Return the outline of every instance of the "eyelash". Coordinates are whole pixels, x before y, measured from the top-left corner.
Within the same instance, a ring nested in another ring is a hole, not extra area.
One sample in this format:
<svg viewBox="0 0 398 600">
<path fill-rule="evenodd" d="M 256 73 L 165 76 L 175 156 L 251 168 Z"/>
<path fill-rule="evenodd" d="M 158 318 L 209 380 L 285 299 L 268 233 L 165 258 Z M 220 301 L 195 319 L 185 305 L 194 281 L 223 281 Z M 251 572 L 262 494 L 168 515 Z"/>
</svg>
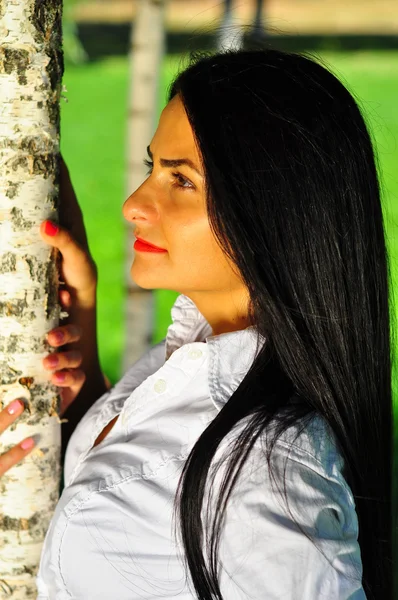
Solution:
<svg viewBox="0 0 398 600">
<path fill-rule="evenodd" d="M 172 175 L 175 180 L 176 181 L 172 184 L 174 187 L 183 188 L 194 188 L 194 186 L 190 180 L 184 177 L 184 176 L 177 172 L 172 172 Z M 144 159 L 144 164 L 148 169 L 147 175 L 149 176 L 152 172 L 153 168 L 153 162 L 148 160 L 149 159 Z M 183 185 L 185 184 L 190 184 L 188 185 Z"/>
</svg>

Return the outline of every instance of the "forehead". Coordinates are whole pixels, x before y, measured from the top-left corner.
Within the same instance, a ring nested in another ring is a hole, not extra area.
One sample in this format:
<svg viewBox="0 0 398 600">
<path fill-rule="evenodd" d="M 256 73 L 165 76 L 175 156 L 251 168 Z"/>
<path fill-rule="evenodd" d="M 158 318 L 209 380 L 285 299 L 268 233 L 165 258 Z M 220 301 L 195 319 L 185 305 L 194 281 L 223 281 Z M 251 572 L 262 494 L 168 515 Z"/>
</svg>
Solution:
<svg viewBox="0 0 398 600">
<path fill-rule="evenodd" d="M 180 97 L 177 95 L 169 102 L 163 110 L 159 122 L 158 127 L 151 143 L 151 149 L 154 154 L 159 153 L 165 158 L 188 158 L 199 161 L 199 156 L 193 132 Z"/>
</svg>

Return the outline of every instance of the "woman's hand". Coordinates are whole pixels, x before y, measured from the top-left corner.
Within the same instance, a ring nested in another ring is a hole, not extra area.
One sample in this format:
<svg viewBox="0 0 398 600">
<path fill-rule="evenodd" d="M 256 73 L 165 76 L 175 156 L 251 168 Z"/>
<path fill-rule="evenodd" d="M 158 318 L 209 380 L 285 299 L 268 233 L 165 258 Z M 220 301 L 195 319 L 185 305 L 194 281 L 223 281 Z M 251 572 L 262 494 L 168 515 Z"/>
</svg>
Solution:
<svg viewBox="0 0 398 600">
<path fill-rule="evenodd" d="M 84 402 L 80 410 L 86 410 L 107 388 L 100 366 L 98 355 L 96 320 L 96 294 L 98 278 L 96 265 L 89 251 L 82 213 L 72 186 L 67 168 L 61 157 L 60 197 L 60 224 L 51 236 L 46 230 L 46 221 L 41 224 L 40 233 L 43 240 L 59 250 L 59 270 L 60 282 L 59 297 L 61 305 L 69 314 L 60 326 L 48 333 L 48 343 L 55 347 L 65 346 L 62 352 L 50 355 L 58 360 L 57 365 L 51 367 L 47 356 L 43 361 L 43 366 L 56 372 L 52 376 L 52 382 L 61 387 L 61 414 L 63 414 L 76 398 L 84 385 Z M 55 332 L 64 333 L 64 339 L 59 341 L 55 339 Z M 63 382 L 55 380 L 57 371 L 65 377 Z"/>
<path fill-rule="evenodd" d="M 21 441 L 20 443 L 1 455 L 0 456 L 0 477 L 14 465 L 21 461 L 34 448 L 34 438 L 27 438 Z M 17 400 L 19 399 L 13 401 L 0 412 L 0 435 L 17 420 L 20 415 L 24 412 L 25 404 L 23 400 Z"/>
<path fill-rule="evenodd" d="M 63 414 L 78 395 L 87 379 L 85 394 L 87 402 L 95 401 L 101 394 L 102 390 L 105 386 L 99 363 L 97 338 L 96 317 L 96 299 L 97 275 L 94 262 L 88 252 L 73 237 L 69 231 L 59 226 L 52 236 L 46 233 L 46 221 L 40 225 L 40 233 L 44 240 L 59 250 L 61 258 L 59 269 L 64 288 L 59 290 L 60 305 L 67 310 L 69 316 L 62 324 L 48 333 L 48 343 L 55 347 L 64 346 L 62 353 L 52 354 L 43 359 L 43 367 L 50 368 L 50 358 L 57 359 L 55 367 L 60 375 L 64 375 L 64 381 L 58 381 L 55 372 L 52 378 L 53 383 L 61 387 L 61 410 Z M 58 341 L 56 337 L 57 332 L 63 334 L 63 339 Z M 90 398 L 91 390 L 94 397 Z"/>
</svg>

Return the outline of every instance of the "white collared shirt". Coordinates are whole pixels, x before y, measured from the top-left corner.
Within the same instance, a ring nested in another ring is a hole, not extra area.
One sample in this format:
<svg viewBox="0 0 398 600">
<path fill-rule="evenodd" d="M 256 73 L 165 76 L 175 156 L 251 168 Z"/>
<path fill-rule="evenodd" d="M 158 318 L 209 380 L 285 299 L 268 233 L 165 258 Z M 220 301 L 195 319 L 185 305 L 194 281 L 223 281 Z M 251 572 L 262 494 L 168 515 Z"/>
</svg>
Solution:
<svg viewBox="0 0 398 600">
<path fill-rule="evenodd" d="M 70 439 L 65 456 L 64 475 L 65 486 L 46 535 L 37 580 L 38 600 L 196 600 L 189 573 L 184 566 L 182 545 L 174 529 L 173 504 L 181 471 L 192 447 L 242 381 L 255 357 L 257 331 L 253 328 L 213 336 L 211 327 L 188 297 L 179 295 L 172 309 L 172 322 L 164 340 L 152 348 L 128 370 L 121 380 L 92 406 L 79 423 Z M 295 525 L 270 479 L 261 438 L 255 445 L 229 500 L 220 547 L 220 586 L 224 600 L 367 600 L 361 584 L 362 568 L 358 536 L 358 522 L 352 493 L 342 473 L 344 464 L 326 422 L 318 416 L 291 444 L 296 427 L 289 428 L 276 443 L 272 461 L 279 474 L 287 457 L 286 478 L 290 509 L 304 530 L 313 537 L 329 561 Z M 223 440 L 214 460 L 215 465 L 242 427 L 242 422 Z M 92 449 L 96 437 L 117 414 L 118 419 L 104 440 Z M 216 490 L 221 483 L 222 468 L 213 479 Z"/>
</svg>

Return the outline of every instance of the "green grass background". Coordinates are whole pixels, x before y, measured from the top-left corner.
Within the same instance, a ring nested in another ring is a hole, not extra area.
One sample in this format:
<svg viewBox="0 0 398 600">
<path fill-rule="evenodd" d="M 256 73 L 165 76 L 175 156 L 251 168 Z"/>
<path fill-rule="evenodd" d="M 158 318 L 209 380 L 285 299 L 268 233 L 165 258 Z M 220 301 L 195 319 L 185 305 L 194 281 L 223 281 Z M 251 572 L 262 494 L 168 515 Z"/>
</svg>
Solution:
<svg viewBox="0 0 398 600">
<path fill-rule="evenodd" d="M 61 150 L 70 170 L 73 182 L 84 216 L 91 250 L 99 271 L 98 300 L 98 329 L 100 358 L 103 369 L 114 385 L 121 376 L 121 363 L 125 340 L 124 333 L 124 249 L 125 221 L 122 215 L 122 205 L 128 195 L 125 186 L 125 165 L 127 98 L 128 92 L 128 58 L 114 57 L 99 62 L 67 67 L 64 77 L 68 102 L 63 102 L 61 110 Z M 390 51 L 358 52 L 324 52 L 320 56 L 359 100 L 374 136 L 380 164 L 383 193 L 383 207 L 394 288 L 398 290 L 398 90 L 398 52 Z M 178 293 L 156 289 L 155 294 L 156 317 L 153 340 L 155 344 L 164 337 L 171 321 L 170 310 Z M 161 98 L 159 104 L 159 112 L 165 103 L 167 86 L 182 63 L 182 56 L 166 56 L 161 75 Z M 398 417 L 398 396 L 396 367 L 393 378 L 396 426 Z M 397 315 L 397 302 L 392 308 Z M 398 355 L 394 347 L 394 356 Z"/>
</svg>

